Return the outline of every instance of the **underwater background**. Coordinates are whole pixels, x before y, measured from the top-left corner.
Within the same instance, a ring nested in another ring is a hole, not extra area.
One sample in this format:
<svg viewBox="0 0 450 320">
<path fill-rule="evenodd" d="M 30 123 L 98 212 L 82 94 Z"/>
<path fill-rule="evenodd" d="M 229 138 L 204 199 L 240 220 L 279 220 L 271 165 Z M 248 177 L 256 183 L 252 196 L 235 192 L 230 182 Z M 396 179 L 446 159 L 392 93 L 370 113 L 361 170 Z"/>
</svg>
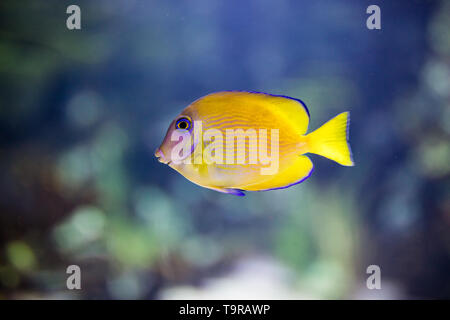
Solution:
<svg viewBox="0 0 450 320">
<path fill-rule="evenodd" d="M 333 299 L 381 299 L 450 298 L 450 2 L 442 1 L 226 0 L 141 1 L 137 0 L 57 1 L 22 1 L 4 0 L 0 2 L 0 299 L 200 299 L 204 298 Z M 191 102 L 205 94 L 223 90 L 251 90 L 302 98 L 311 112 L 310 131 L 342 111 L 351 111 L 350 140 L 356 167 L 346 168 L 313 154 L 315 171 L 306 182 L 285 190 L 250 193 L 245 197 L 234 197 L 198 187 L 155 159 L 153 153 L 159 145 L 172 118 Z M 66 7 L 71 4 L 80 5 L 82 30 L 66 29 Z M 66 289 L 66 267 L 77 264 L 81 268 L 82 290 Z M 368 30 L 366 8 L 373 3 L 381 7 L 381 30 Z M 366 285 L 368 265 L 380 266 L 382 290 L 369 290 Z"/>
</svg>

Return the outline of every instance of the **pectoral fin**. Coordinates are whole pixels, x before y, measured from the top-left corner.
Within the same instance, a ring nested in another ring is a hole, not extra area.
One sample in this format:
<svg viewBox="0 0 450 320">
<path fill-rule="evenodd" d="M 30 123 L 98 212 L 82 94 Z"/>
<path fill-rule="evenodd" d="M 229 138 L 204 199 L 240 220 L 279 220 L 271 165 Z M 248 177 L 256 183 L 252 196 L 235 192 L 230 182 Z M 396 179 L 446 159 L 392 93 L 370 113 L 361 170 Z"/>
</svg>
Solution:
<svg viewBox="0 0 450 320">
<path fill-rule="evenodd" d="M 223 193 L 232 194 L 238 196 L 245 196 L 245 194 L 242 190 L 238 189 L 229 188 L 207 187 L 207 188 Z"/>
</svg>

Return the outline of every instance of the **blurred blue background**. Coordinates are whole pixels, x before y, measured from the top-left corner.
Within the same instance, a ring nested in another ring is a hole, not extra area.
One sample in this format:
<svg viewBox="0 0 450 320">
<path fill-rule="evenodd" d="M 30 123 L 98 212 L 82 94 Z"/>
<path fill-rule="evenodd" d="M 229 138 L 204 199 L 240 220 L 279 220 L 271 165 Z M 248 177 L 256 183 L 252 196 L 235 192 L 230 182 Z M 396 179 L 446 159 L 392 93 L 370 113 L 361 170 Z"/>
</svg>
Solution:
<svg viewBox="0 0 450 320">
<path fill-rule="evenodd" d="M 0 299 L 48 298 L 79 299 L 265 298 L 279 299 L 450 298 L 450 1 L 387 1 L 201 0 L 167 1 L 160 0 L 26 1 L 3 0 L 0 9 Z M 153 157 L 172 118 L 197 97 L 219 90 L 252 90 L 292 96 L 303 100 L 309 106 L 312 130 L 343 110 L 351 111 L 350 139 L 356 166 L 349 169 L 314 155 L 315 170 L 310 180 L 286 190 L 247 194 L 244 198 L 217 193 L 194 185 Z M 81 266 L 82 290 L 66 290 L 66 267 L 73 264 Z M 380 5 L 382 30 L 366 29 L 366 8 L 372 4 Z M 66 7 L 77 3 L 81 9 L 81 30 L 66 29 Z M 373 263 L 381 267 L 382 290 L 368 290 L 366 268 Z"/>
</svg>

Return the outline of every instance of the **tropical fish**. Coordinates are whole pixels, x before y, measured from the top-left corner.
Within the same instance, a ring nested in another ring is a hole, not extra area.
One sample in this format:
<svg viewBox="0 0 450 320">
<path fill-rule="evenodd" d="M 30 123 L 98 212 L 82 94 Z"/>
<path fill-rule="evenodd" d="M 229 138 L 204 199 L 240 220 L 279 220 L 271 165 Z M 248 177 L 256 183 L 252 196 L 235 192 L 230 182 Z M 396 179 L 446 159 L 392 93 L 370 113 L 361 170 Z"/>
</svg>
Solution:
<svg viewBox="0 0 450 320">
<path fill-rule="evenodd" d="M 307 134 L 310 115 L 306 106 L 301 100 L 285 96 L 255 92 L 233 91 L 226 91 L 209 94 L 195 101 L 185 108 L 172 122 L 160 147 L 154 152 L 159 161 L 168 165 L 193 183 L 216 191 L 243 196 L 245 191 L 263 191 L 286 188 L 302 182 L 310 176 L 314 167 L 312 161 L 304 154 L 311 153 L 328 158 L 344 166 L 354 166 L 352 155 L 348 142 L 349 112 L 341 113 L 311 133 Z"/>
</svg>

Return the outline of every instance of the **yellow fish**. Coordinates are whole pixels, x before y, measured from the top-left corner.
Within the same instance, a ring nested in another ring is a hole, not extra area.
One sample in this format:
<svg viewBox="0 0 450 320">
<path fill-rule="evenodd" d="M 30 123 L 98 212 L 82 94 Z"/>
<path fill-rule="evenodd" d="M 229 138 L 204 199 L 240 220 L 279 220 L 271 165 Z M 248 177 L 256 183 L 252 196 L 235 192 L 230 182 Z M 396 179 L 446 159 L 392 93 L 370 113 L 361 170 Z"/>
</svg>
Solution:
<svg viewBox="0 0 450 320">
<path fill-rule="evenodd" d="M 321 155 L 345 166 L 354 166 L 348 140 L 349 112 L 341 113 L 311 133 L 306 134 L 309 122 L 309 112 L 306 106 L 301 100 L 289 97 L 256 92 L 232 91 L 225 91 L 210 94 L 195 101 L 185 108 L 172 122 L 160 147 L 156 150 L 155 155 L 160 162 L 167 164 L 195 184 L 221 192 L 237 195 L 245 195 L 243 191 L 263 191 L 286 188 L 304 181 L 310 176 L 313 170 L 313 162 L 304 154 L 311 153 Z"/>
</svg>

